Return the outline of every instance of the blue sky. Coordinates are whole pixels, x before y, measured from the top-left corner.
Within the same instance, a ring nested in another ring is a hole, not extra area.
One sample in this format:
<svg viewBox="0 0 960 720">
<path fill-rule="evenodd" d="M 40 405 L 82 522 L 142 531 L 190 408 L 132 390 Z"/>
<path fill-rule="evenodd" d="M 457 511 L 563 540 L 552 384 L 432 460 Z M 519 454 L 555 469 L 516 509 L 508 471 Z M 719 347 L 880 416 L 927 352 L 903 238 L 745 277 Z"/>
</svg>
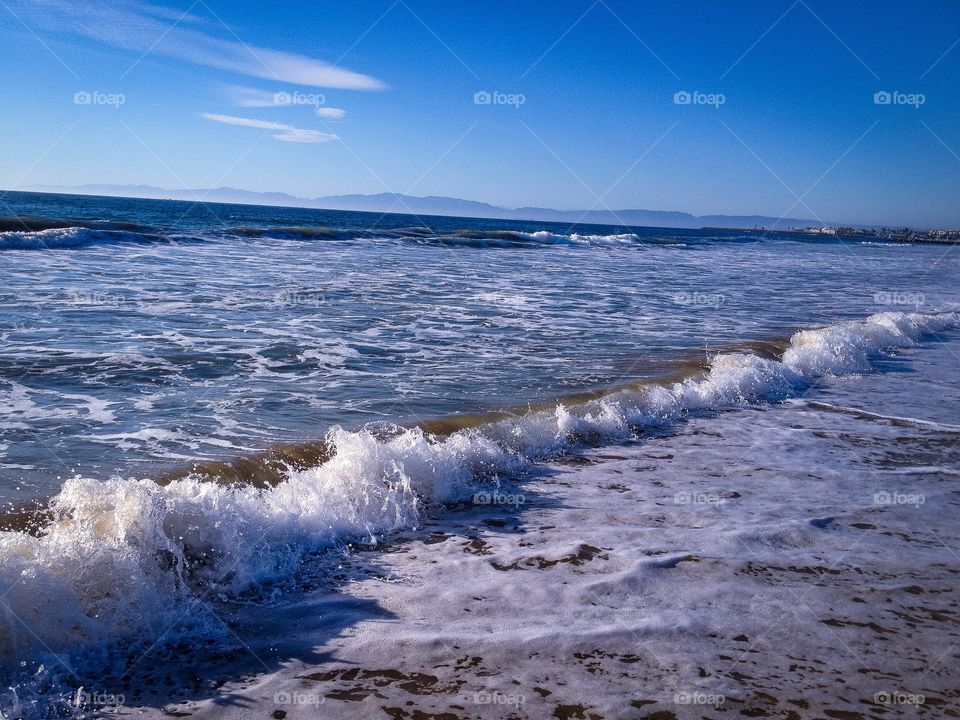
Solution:
<svg viewBox="0 0 960 720">
<path fill-rule="evenodd" d="M 166 4 L 105 0 L 4 0 L 0 2 L 2 187 L 12 190 L 38 184 L 147 184 L 170 188 L 228 186 L 306 196 L 386 191 L 457 196 L 512 207 L 667 209 L 697 213 L 785 215 L 857 223 L 960 227 L 960 4 L 950 0 L 920 2 L 793 0 L 718 3 L 593 0 L 457 3 L 418 0 L 298 3 L 203 0 Z"/>
</svg>

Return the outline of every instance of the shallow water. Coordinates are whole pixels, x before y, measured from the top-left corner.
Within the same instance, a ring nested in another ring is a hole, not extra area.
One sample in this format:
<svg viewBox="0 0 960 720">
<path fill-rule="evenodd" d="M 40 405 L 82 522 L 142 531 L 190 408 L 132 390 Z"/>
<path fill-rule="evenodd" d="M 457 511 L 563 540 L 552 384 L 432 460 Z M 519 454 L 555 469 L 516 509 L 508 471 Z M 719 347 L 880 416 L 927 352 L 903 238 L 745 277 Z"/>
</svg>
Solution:
<svg viewBox="0 0 960 720">
<path fill-rule="evenodd" d="M 859 378 L 850 398 L 823 400 L 818 412 L 854 417 L 863 411 L 856 390 L 885 375 L 910 378 L 927 347 L 955 353 L 958 331 L 957 261 L 951 247 L 817 242 L 751 232 L 582 227 L 263 208 L 8 194 L 15 213 L 56 219 L 0 232 L 0 499 L 12 504 L 37 499 L 50 506 L 30 534 L 19 528 L 0 533 L 0 576 L 5 619 L 0 629 L 0 655 L 10 677 L 50 698 L 88 676 L 116 672 L 155 641 L 218 644 L 229 638 L 209 610 L 215 602 L 280 603 L 312 558 L 355 540 L 374 545 L 460 504 L 537 474 L 540 463 L 674 429 L 691 418 L 720 423 L 744 407 L 764 416 L 763 442 L 780 462 L 788 461 L 792 427 L 777 403 L 810 397 L 834 378 Z M 946 399 L 956 394 L 958 366 L 942 361 L 914 383 L 894 383 L 878 422 L 929 423 L 936 434 L 960 424 Z M 899 467 L 932 467 L 941 450 L 910 441 L 889 457 Z M 889 451 L 852 436 L 843 444 L 848 463 L 871 463 Z M 209 461 L 235 461 L 230 473 Z M 832 462 L 814 455 L 796 462 Z M 720 453 L 719 467 L 737 464 Z"/>
</svg>

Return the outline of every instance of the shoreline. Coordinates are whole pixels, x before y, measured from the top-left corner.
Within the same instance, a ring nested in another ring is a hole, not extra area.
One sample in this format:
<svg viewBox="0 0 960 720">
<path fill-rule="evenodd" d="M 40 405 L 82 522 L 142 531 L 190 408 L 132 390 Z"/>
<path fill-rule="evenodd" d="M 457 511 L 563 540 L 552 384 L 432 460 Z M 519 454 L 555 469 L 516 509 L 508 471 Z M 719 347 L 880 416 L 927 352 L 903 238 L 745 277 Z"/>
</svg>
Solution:
<svg viewBox="0 0 960 720">
<path fill-rule="evenodd" d="M 220 605 L 216 610 L 236 638 L 231 660 L 197 657 L 191 663 L 199 678 L 235 676 L 213 690 L 181 688 L 166 694 L 168 702 L 128 701 L 148 717 L 185 713 L 194 718 L 458 718 L 560 718 L 827 717 L 852 719 L 923 712 L 926 717 L 957 717 L 959 696 L 953 670 L 960 633 L 960 603 L 955 556 L 958 483 L 956 429 L 908 421 L 892 412 L 911 380 L 892 374 L 824 384 L 814 396 L 766 409 L 742 408 L 720 418 L 694 418 L 674 434 L 651 433 L 639 441 L 585 452 L 500 490 L 509 503 L 461 506 L 377 547 L 355 545 L 345 554 L 327 556 L 311 572 L 317 584 L 279 607 Z M 182 672 L 147 661 L 129 686 L 155 689 Z M 925 501 L 918 505 L 875 502 L 905 477 Z M 850 394 L 867 391 L 866 415 L 847 412 Z M 893 443 L 904 450 L 895 461 L 881 451 Z M 864 447 L 880 453 L 864 464 Z M 771 445 L 790 451 L 770 454 Z"/>
<path fill-rule="evenodd" d="M 768 228 L 721 228 L 705 226 L 700 228 L 701 231 L 717 231 L 721 230 L 782 235 L 801 236 L 808 238 L 823 238 L 852 239 L 864 241 L 887 242 L 897 244 L 960 244 L 960 230 L 951 230 L 947 229 L 926 231 L 906 229 L 906 234 L 892 234 L 896 231 L 877 231 L 852 228 L 798 228 L 790 229 Z"/>
</svg>

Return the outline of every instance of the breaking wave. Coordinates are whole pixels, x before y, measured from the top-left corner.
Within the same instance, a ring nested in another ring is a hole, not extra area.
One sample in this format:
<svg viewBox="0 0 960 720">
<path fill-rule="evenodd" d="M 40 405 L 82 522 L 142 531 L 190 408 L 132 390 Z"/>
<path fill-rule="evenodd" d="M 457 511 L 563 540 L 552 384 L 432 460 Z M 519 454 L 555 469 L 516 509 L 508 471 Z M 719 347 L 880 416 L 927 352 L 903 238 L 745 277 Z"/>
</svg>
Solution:
<svg viewBox="0 0 960 720">
<path fill-rule="evenodd" d="M 275 227 L 237 226 L 208 230 L 201 236 L 155 229 L 128 223 L 84 223 L 54 220 L 19 218 L 0 218 L 0 237 L 0 250 L 31 250 L 80 248 L 103 244 L 127 244 L 246 240 L 272 240 L 314 242 L 329 241 L 384 240 L 469 248 L 518 248 L 562 245 L 575 246 L 617 246 L 651 244 L 687 244 L 678 242 L 674 243 L 669 238 L 645 237 L 632 233 L 593 234 L 559 233 L 545 231 L 525 232 L 517 230 L 460 230 L 437 232 L 427 227 L 377 228 L 340 228 L 317 226 L 281 226 Z"/>
<path fill-rule="evenodd" d="M 32 250 L 77 248 L 101 244 L 142 244 L 169 241 L 174 239 L 157 234 L 124 230 L 98 229 L 76 226 L 27 231 L 8 231 L 0 232 L 0 250 Z"/>
<path fill-rule="evenodd" d="M 270 228 L 241 226 L 227 229 L 226 234 L 241 237 L 295 240 L 355 240 L 360 239 L 401 240 L 424 244 L 434 244 L 464 247 L 518 247 L 548 245 L 595 245 L 634 244 L 642 242 L 640 236 L 632 233 L 597 234 L 557 233 L 545 231 L 527 232 L 516 230 L 459 230 L 438 232 L 426 227 L 346 229 L 326 227 L 276 227 Z"/>
<path fill-rule="evenodd" d="M 358 540 L 374 543 L 394 531 L 417 527 L 427 509 L 468 501 L 475 492 L 521 478 L 533 463 L 550 460 L 584 446 L 623 441 L 648 428 L 682 420 L 687 414 L 780 400 L 799 393 L 819 376 L 869 372 L 877 359 L 892 350 L 914 346 L 926 336 L 960 326 L 960 313 L 889 313 L 795 333 L 779 359 L 740 351 L 714 356 L 707 371 L 678 382 L 629 386 L 581 402 L 495 417 L 488 422 L 438 435 L 423 429 L 376 426 L 354 431 L 332 427 L 323 441 L 329 452 L 315 466 L 288 470 L 279 482 L 269 485 L 207 482 L 196 472 L 162 484 L 146 479 L 69 478 L 49 504 L 50 521 L 35 532 L 10 530 L 0 533 L 0 592 L 4 599 L 0 622 L 0 653 L 11 677 L 20 672 L 16 662 L 29 658 L 31 671 L 53 653 L 69 653 L 76 658 L 103 657 L 103 647 L 129 647 L 185 616 L 191 638 L 207 633 L 201 609 L 208 598 L 256 597 L 275 582 L 291 578 L 304 555 Z"/>
</svg>

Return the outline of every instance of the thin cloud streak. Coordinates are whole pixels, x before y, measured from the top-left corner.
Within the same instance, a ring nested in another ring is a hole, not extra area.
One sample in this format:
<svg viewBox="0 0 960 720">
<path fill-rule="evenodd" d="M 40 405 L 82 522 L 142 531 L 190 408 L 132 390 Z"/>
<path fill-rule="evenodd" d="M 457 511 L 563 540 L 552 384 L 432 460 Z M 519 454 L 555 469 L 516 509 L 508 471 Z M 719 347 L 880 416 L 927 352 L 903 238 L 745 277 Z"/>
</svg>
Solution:
<svg viewBox="0 0 960 720">
<path fill-rule="evenodd" d="M 277 140 L 288 142 L 307 143 L 320 143 L 339 139 L 337 135 L 310 129 L 305 129 L 282 123 L 211 113 L 201 113 L 202 118 L 216 122 L 230 125 L 277 131 L 272 137 Z"/>
<path fill-rule="evenodd" d="M 312 93 L 292 92 L 288 90 L 271 91 L 243 86 L 226 86 L 227 95 L 234 106 L 245 108 L 287 108 L 305 106 L 313 106 L 317 115 L 326 119 L 342 119 L 346 116 L 347 110 L 341 108 L 325 106 L 326 96 L 321 93 Z"/>
<path fill-rule="evenodd" d="M 260 108 L 279 107 L 282 105 L 278 98 L 279 90 L 274 92 L 242 86 L 228 86 L 227 91 L 232 103 L 238 107 L 251 108 Z"/>
<path fill-rule="evenodd" d="M 164 7 L 137 1 L 108 0 L 97 2 L 90 0 L 16 0 L 12 3 L 30 25 L 55 31 L 79 34 L 112 46 L 153 55 L 160 55 L 253 77 L 306 86 L 362 90 L 376 90 L 386 88 L 380 79 L 299 54 L 249 45 L 241 41 L 223 39 L 191 26 L 201 25 L 200 19 L 188 14 L 178 24 L 171 21 L 175 11 Z"/>
</svg>

